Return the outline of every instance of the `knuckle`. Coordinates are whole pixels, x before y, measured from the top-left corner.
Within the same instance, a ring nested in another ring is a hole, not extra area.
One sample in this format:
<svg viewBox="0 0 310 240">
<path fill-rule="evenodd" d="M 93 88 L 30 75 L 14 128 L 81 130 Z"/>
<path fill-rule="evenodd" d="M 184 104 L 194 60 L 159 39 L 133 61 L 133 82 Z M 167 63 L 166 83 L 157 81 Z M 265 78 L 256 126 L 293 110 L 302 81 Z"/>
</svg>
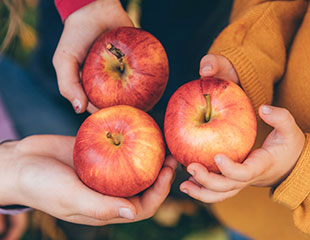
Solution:
<svg viewBox="0 0 310 240">
<path fill-rule="evenodd" d="M 254 172 L 252 171 L 247 171 L 249 172 L 245 172 L 242 178 L 243 181 L 247 182 L 251 181 L 254 177 Z"/>
<path fill-rule="evenodd" d="M 284 109 L 283 108 L 282 117 L 282 121 L 286 124 L 294 123 L 294 120 L 290 112 L 288 111 L 290 110 Z"/>
<path fill-rule="evenodd" d="M 92 214 L 94 218 L 106 221 L 107 220 L 108 220 L 112 219 L 116 217 L 115 211 L 112 209 L 95 208 L 94 210 L 93 208 L 93 214 Z"/>
<path fill-rule="evenodd" d="M 59 55 L 57 51 L 57 49 L 52 59 L 52 63 L 55 69 L 57 68 L 59 64 L 58 64 L 60 61 Z"/>
<path fill-rule="evenodd" d="M 62 96 L 66 98 L 69 96 L 69 90 L 68 92 L 67 87 L 66 89 L 63 85 L 59 83 L 59 91 Z"/>
</svg>

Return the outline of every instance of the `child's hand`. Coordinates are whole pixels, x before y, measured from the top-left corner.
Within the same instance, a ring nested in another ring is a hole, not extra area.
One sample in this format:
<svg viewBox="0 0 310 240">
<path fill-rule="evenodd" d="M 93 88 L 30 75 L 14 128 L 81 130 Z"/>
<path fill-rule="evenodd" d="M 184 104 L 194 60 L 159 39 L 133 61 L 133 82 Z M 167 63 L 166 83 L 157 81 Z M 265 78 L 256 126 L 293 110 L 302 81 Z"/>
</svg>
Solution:
<svg viewBox="0 0 310 240">
<path fill-rule="evenodd" d="M 274 186 L 280 183 L 288 176 L 294 167 L 300 155 L 304 145 L 305 137 L 303 133 L 297 125 L 293 117 L 286 109 L 262 105 L 259 110 L 260 117 L 267 123 L 275 128 L 265 140 L 261 148 L 257 149 L 251 153 L 248 157 L 242 164 L 234 162 L 225 156 L 221 155 L 216 155 L 215 160 L 222 174 L 222 175 L 209 172 L 205 167 L 197 163 L 190 164 L 186 169 L 192 176 L 189 180 L 182 183 L 179 189 L 196 199 L 208 203 L 221 201 L 237 194 L 240 190 L 249 185 L 256 186 Z"/>
<path fill-rule="evenodd" d="M 27 206 L 38 209 L 63 220 L 75 223 L 90 225 L 104 225 L 108 224 L 138 221 L 151 217 L 156 211 L 168 195 L 177 163 L 171 156 L 167 158 L 155 183 L 141 195 L 129 198 L 125 198 L 113 197 L 101 194 L 89 188 L 81 182 L 73 168 L 73 161 L 72 152 L 75 139 L 72 137 L 44 135 L 40 136 L 32 136 L 24 139 L 18 142 L 11 142 L 0 145 L 0 154 L 1 158 L 0 165 L 0 206 L 5 205 L 18 204 Z"/>
<path fill-rule="evenodd" d="M 229 60 L 225 57 L 220 55 L 207 54 L 201 59 L 200 66 L 200 71 L 199 73 L 201 77 L 217 77 L 223 79 L 232 81 L 236 83 L 237 84 L 239 84 L 239 79 L 237 74 L 233 66 Z"/>
<path fill-rule="evenodd" d="M 81 113 L 85 111 L 88 104 L 88 100 L 80 83 L 80 69 L 82 65 L 90 47 L 100 34 L 115 27 L 124 26 L 133 26 L 133 25 L 127 14 L 122 7 L 119 0 L 101 0 L 99 1 L 95 1 L 89 4 L 73 13 L 65 20 L 63 32 L 53 58 L 53 64 L 56 70 L 59 89 L 62 95 L 71 102 L 76 113 Z M 95 107 L 91 107 L 90 112 L 96 111 Z"/>
</svg>

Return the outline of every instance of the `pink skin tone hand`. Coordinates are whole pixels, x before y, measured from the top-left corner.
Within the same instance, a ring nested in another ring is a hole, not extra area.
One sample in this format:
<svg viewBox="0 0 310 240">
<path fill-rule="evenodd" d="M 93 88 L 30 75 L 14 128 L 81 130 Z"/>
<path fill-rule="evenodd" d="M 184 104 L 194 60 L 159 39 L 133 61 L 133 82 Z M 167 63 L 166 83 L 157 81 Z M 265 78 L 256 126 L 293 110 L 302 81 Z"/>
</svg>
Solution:
<svg viewBox="0 0 310 240">
<path fill-rule="evenodd" d="M 281 183 L 290 173 L 295 166 L 298 159 L 302 151 L 305 141 L 305 136 L 301 130 L 297 125 L 293 117 L 287 109 L 263 105 L 259 109 L 259 114 L 262 119 L 274 129 L 266 138 L 261 148 L 259 148 L 250 153 L 248 157 L 242 164 L 234 162 L 225 156 L 220 154 L 215 156 L 215 161 L 222 174 L 217 174 L 210 172 L 202 165 L 197 163 L 193 163 L 188 166 L 187 170 L 192 176 L 189 180 L 184 182 L 180 185 L 180 189 L 192 197 L 203 202 L 208 203 L 222 201 L 235 195 L 242 189 L 248 186 L 275 186 Z"/>
<path fill-rule="evenodd" d="M 235 195 L 242 189 L 248 186 L 275 186 L 281 183 L 290 173 L 294 167 L 302 151 L 305 141 L 305 136 L 296 123 L 289 111 L 283 108 L 262 105 L 259 109 L 259 114 L 262 120 L 275 129 L 268 135 L 263 144 L 262 147 L 250 153 L 248 157 L 242 164 L 234 162 L 223 154 L 216 155 L 214 159 L 222 174 L 216 174 L 208 171 L 206 167 L 198 163 L 193 163 L 188 166 L 187 170 L 192 176 L 180 185 L 180 190 L 192 197 L 203 202 L 208 203 L 222 201 Z M 203 57 L 200 64 L 200 75 L 204 77 L 209 76 L 214 76 L 232 81 L 239 84 L 239 78 L 233 66 L 229 60 L 222 56 L 209 54 Z"/>
<path fill-rule="evenodd" d="M 77 176 L 73 167 L 73 159 L 72 154 L 75 138 L 62 136 L 50 135 L 41 135 L 28 137 L 20 141 L 10 142 L 0 145 L 0 186 L 0 206 L 15 204 L 23 205 L 38 209 L 63 220 L 75 223 L 90 225 L 105 225 L 115 223 L 121 223 L 139 221 L 153 216 L 159 207 L 168 195 L 175 171 L 177 163 L 172 157 L 167 157 L 155 183 L 141 195 L 128 198 L 120 198 L 104 195 L 94 191 L 83 184 Z"/>
<path fill-rule="evenodd" d="M 66 99 L 70 101 L 76 113 L 83 113 L 89 105 L 87 97 L 80 83 L 80 69 L 83 63 L 89 49 L 98 36 L 104 32 L 113 28 L 121 26 L 133 26 L 133 25 L 127 14 L 122 7 L 119 0 L 98 0 L 91 3 L 71 14 L 64 22 L 64 29 L 53 58 L 53 64 L 57 74 L 58 85 L 60 92 Z M 97 110 L 97 109 L 90 105 L 89 111 L 93 112 Z"/>
</svg>

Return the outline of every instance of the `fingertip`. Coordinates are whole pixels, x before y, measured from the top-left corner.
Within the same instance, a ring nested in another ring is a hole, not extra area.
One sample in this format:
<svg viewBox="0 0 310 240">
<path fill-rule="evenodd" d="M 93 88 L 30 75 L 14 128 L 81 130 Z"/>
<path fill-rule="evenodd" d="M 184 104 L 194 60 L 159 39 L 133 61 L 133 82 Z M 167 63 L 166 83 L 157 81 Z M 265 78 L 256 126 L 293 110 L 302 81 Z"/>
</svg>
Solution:
<svg viewBox="0 0 310 240">
<path fill-rule="evenodd" d="M 217 59 L 215 55 L 211 54 L 208 54 L 202 58 L 200 64 L 200 75 L 203 77 L 214 76 L 217 72 Z"/>
<path fill-rule="evenodd" d="M 203 76 L 207 77 L 208 76 L 212 76 L 214 74 L 213 67 L 211 64 L 207 64 L 203 66 L 200 71 L 200 75 Z"/>
<path fill-rule="evenodd" d="M 165 161 L 164 166 L 167 166 L 174 170 L 177 168 L 178 163 L 177 161 L 173 156 L 169 155 L 170 156 L 167 156 Z"/>
<path fill-rule="evenodd" d="M 218 167 L 220 166 L 224 166 L 222 165 L 225 164 L 226 161 L 231 160 L 224 155 L 222 154 L 217 154 L 214 158 L 214 160 Z"/>
</svg>

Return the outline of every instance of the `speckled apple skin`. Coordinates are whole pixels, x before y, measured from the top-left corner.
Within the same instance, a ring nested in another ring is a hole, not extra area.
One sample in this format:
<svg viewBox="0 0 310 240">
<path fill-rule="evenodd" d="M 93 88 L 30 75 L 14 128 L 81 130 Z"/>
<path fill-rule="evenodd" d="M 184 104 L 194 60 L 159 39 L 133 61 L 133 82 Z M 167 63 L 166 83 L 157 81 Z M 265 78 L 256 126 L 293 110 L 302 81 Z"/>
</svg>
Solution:
<svg viewBox="0 0 310 240">
<path fill-rule="evenodd" d="M 86 119 L 79 129 L 73 151 L 74 166 L 79 177 L 89 187 L 101 193 L 112 196 L 123 197 L 131 197 L 144 190 L 153 184 L 157 177 L 164 161 L 165 157 L 165 147 L 163 137 L 161 132 L 155 121 L 145 112 L 130 106 L 119 105 L 103 109 L 93 114 Z M 107 135 L 108 132 L 121 138 L 121 143 L 117 147 Z"/>
<path fill-rule="evenodd" d="M 224 154 L 236 162 L 242 162 L 246 157 L 253 146 L 256 138 L 257 128 L 257 122 L 255 113 L 250 101 L 243 90 L 236 84 L 230 81 L 214 78 L 204 78 L 189 82 L 180 87 L 173 95 L 169 101 L 166 112 L 164 126 L 165 137 L 169 150 L 174 157 L 185 166 L 195 162 L 203 164 L 210 171 L 219 173 L 219 170 L 214 160 L 216 154 Z M 205 94 L 209 94 L 211 99 L 211 118 L 209 122 L 205 122 L 203 117 L 206 109 L 206 103 Z"/>
<path fill-rule="evenodd" d="M 151 34 L 141 29 L 130 27 L 120 27 L 104 33 L 95 41 L 88 54 L 85 61 L 82 72 L 82 83 L 86 94 L 91 103 L 99 109 L 115 105 L 128 105 L 136 107 L 145 111 L 149 111 L 159 100 L 163 94 L 167 84 L 169 73 L 168 59 L 165 51 L 161 43 Z M 107 44 L 111 44 L 115 47 L 121 50 L 124 55 L 123 60 L 125 68 L 123 74 L 120 74 L 117 69 L 119 63 L 116 57 L 107 48 Z"/>
</svg>

